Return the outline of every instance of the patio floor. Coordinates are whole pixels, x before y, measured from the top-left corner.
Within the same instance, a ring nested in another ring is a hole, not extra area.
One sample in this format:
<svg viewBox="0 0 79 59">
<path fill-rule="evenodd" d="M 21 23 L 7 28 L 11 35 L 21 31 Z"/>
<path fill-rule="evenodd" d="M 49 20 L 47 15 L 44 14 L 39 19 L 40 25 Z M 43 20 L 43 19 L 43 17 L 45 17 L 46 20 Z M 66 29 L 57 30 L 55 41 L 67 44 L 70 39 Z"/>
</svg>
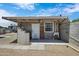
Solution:
<svg viewBox="0 0 79 59">
<path fill-rule="evenodd" d="M 12 48 L 0 48 L 0 57 L 1 55 L 6 56 L 79 56 L 79 53 L 74 50 L 71 48 L 64 45 L 34 45 L 29 48 L 33 48 L 31 49 L 27 49 L 29 50 L 25 49 L 27 46 L 17 46 L 17 49 L 16 46 Z M 13 45 L 12 44 L 12 46 L 13 46 Z M 9 45 L 9 47 L 10 47 L 10 46 Z"/>
<path fill-rule="evenodd" d="M 52 39 L 51 39 L 32 39 L 31 42 L 39 42 L 50 43 L 67 43 L 62 40 Z"/>
</svg>

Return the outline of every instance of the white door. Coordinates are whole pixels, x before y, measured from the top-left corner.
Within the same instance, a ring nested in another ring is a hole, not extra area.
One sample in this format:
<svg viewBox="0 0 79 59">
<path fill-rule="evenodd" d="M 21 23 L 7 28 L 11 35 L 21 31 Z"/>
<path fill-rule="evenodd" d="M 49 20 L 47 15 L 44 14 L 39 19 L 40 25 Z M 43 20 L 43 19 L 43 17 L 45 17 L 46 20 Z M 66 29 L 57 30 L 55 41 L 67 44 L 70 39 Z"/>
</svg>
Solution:
<svg viewBox="0 0 79 59">
<path fill-rule="evenodd" d="M 40 39 L 40 24 L 32 24 L 32 39 Z"/>
</svg>

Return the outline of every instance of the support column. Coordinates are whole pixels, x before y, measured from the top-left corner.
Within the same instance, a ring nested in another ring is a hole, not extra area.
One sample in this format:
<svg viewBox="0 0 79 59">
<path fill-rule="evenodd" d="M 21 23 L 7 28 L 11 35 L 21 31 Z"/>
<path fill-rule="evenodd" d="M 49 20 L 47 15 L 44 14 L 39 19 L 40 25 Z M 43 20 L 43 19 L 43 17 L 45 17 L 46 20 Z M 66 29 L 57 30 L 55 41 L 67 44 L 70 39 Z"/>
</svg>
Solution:
<svg viewBox="0 0 79 59">
<path fill-rule="evenodd" d="M 54 32 L 56 32 L 56 24 L 54 20 Z"/>
<path fill-rule="evenodd" d="M 44 39 L 44 21 L 42 20 L 40 20 L 40 39 Z"/>
<path fill-rule="evenodd" d="M 54 21 L 53 23 L 53 33 L 54 31 L 54 27 L 55 29 Z"/>
</svg>

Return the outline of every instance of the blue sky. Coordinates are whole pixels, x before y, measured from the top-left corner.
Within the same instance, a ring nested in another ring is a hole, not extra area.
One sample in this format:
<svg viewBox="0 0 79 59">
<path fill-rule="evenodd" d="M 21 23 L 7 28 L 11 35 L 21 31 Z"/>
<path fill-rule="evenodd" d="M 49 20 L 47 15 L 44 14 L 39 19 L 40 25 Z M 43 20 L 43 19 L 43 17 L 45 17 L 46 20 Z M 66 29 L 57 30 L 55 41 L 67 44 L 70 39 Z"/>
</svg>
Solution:
<svg viewBox="0 0 79 59">
<path fill-rule="evenodd" d="M 0 3 L 0 17 L 1 21 L 0 19 L 0 25 L 3 26 L 7 26 L 11 24 L 12 23 L 14 23 L 6 20 L 1 19 L 2 16 L 59 16 L 61 13 L 63 17 L 64 16 L 68 16 L 70 21 L 74 19 L 79 18 L 79 4 L 77 3 L 34 3 L 36 4 L 32 3 L 27 3 L 29 4 L 25 3 Z"/>
</svg>

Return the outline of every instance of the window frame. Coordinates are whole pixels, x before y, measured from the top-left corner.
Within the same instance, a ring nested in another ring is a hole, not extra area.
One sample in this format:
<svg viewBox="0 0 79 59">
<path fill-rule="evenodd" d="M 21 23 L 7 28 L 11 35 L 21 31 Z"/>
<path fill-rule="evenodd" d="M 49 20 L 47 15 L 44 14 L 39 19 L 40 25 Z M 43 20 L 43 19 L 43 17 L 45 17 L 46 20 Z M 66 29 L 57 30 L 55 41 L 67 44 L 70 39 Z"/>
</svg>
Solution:
<svg viewBox="0 0 79 59">
<path fill-rule="evenodd" d="M 54 30 L 53 31 L 54 27 L 53 26 L 54 26 L 53 22 L 45 22 L 44 25 L 44 32 L 48 32 L 52 33 Z M 51 23 L 52 24 L 52 30 L 50 31 L 46 31 L 46 27 L 45 29 L 46 26 L 46 23 Z"/>
</svg>

